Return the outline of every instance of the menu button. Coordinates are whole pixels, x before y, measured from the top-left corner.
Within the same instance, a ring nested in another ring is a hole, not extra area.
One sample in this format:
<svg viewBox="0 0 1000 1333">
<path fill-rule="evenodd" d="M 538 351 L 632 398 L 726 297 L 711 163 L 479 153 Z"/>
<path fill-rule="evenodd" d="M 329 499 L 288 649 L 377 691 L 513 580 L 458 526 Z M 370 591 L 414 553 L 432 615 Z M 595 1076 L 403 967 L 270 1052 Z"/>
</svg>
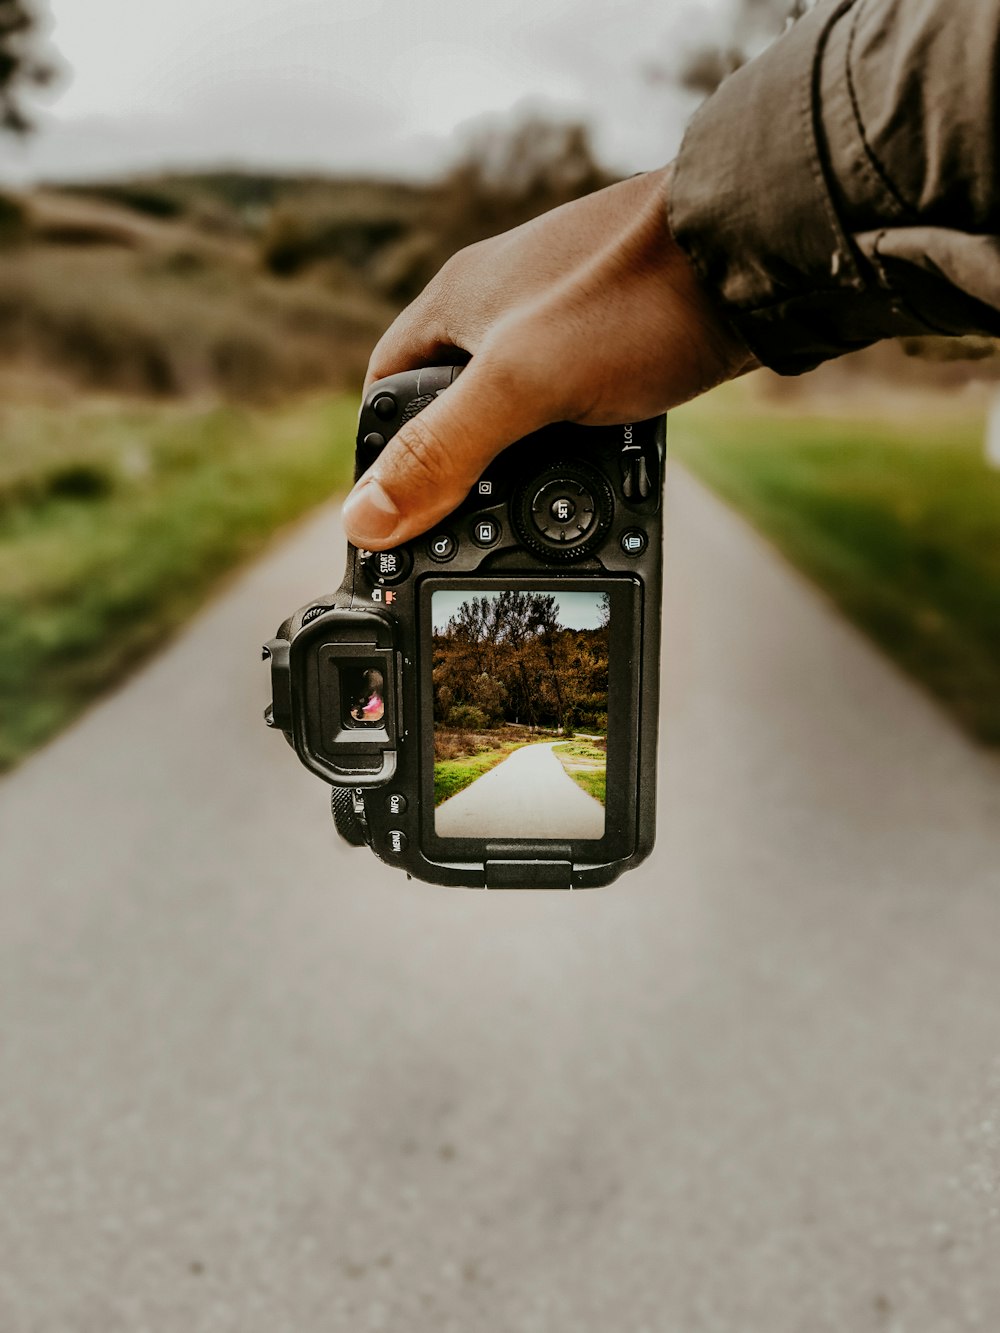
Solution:
<svg viewBox="0 0 1000 1333">
<path fill-rule="evenodd" d="M 634 528 L 623 533 L 620 542 L 621 549 L 625 555 L 634 558 L 639 556 L 645 551 L 648 544 L 647 534 L 642 529 Z"/>
</svg>

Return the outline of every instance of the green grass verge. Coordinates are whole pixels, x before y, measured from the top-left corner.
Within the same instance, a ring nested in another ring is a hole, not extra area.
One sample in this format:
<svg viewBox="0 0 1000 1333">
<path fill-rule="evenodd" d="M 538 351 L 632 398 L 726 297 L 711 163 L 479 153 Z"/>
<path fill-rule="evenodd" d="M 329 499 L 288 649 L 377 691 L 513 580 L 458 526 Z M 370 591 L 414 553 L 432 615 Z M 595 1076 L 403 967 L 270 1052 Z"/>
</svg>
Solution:
<svg viewBox="0 0 1000 1333">
<path fill-rule="evenodd" d="M 229 407 L 88 406 L 66 409 L 12 408 L 0 417 L 3 464 L 0 468 L 0 769 L 5 769 L 68 722 L 83 706 L 154 650 L 197 607 L 219 575 L 261 548 L 275 528 L 351 481 L 356 401 L 342 395 L 265 412 Z"/>
<path fill-rule="evenodd" d="M 889 422 L 781 416 L 732 408 L 732 400 L 714 398 L 673 415 L 670 450 L 713 489 L 743 512 L 893 658 L 937 696 L 970 734 L 987 744 L 1000 744 L 1000 476 L 983 461 L 983 420 L 968 412 Z"/>
<path fill-rule="evenodd" d="M 528 744 L 544 743 L 551 738 L 547 736 L 534 740 L 508 742 L 497 748 L 485 749 L 473 755 L 451 760 L 438 760 L 434 766 L 434 799 L 436 807 L 471 784 L 505 759 L 512 753 Z"/>
<path fill-rule="evenodd" d="M 606 750 L 584 739 L 577 739 L 554 746 L 553 752 L 560 760 L 566 773 L 586 792 L 602 804 L 606 805 Z"/>
</svg>

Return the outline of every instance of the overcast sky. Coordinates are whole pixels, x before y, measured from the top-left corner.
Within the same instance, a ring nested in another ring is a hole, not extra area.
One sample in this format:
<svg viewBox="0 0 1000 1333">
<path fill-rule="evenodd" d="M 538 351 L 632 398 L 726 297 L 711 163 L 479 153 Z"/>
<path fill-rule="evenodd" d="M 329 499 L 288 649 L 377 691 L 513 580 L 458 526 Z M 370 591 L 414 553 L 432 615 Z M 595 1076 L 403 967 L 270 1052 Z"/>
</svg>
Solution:
<svg viewBox="0 0 1000 1333">
<path fill-rule="evenodd" d="M 2 169 L 7 178 L 84 176 L 179 166 L 228 164 L 425 174 L 447 160 L 470 122 L 538 105 L 558 115 L 587 117 L 604 160 L 621 170 L 636 170 L 666 162 L 676 149 L 689 104 L 676 93 L 643 77 L 648 62 L 674 58 L 678 49 L 714 27 L 728 0 L 633 0 L 623 7 L 596 0 L 170 0 L 49 0 L 50 39 L 66 70 L 42 111 L 39 131 L 26 146 L 2 144 Z"/>
</svg>

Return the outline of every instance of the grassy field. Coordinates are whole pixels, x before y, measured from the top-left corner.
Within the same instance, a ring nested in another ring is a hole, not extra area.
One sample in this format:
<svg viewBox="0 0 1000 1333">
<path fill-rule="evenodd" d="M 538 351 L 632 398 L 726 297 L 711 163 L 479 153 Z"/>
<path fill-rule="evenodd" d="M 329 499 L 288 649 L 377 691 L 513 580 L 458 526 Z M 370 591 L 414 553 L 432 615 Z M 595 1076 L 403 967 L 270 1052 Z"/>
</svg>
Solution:
<svg viewBox="0 0 1000 1333">
<path fill-rule="evenodd" d="M 582 789 L 604 805 L 606 801 L 606 767 L 607 755 L 606 742 L 596 742 L 581 737 L 554 747 L 553 752 L 562 764 L 565 771 Z"/>
<path fill-rule="evenodd" d="M 218 576 L 262 547 L 276 527 L 351 481 L 356 398 L 352 395 L 304 401 L 272 412 L 234 407 L 152 406 L 99 403 L 56 408 L 7 406 L 0 415 L 0 767 L 5 768 L 60 729 L 87 703 L 153 650 L 195 609 Z"/>
<path fill-rule="evenodd" d="M 990 745 L 1000 744 L 1000 475 L 984 462 L 982 417 L 968 409 L 952 415 L 939 411 L 892 422 L 770 414 L 721 394 L 677 412 L 672 419 L 671 452 L 755 524 L 895 660 L 925 685 L 975 738 Z"/>
</svg>

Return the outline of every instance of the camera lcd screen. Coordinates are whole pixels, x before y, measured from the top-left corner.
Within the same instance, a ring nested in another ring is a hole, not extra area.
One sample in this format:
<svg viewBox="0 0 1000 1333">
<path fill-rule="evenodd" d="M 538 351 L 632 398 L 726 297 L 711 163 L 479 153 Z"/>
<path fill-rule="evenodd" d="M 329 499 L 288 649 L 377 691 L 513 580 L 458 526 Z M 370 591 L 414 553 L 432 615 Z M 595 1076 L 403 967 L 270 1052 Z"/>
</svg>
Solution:
<svg viewBox="0 0 1000 1333">
<path fill-rule="evenodd" d="M 431 598 L 434 741 L 434 831 L 440 838 L 601 840 L 605 833 L 611 597 L 607 591 L 509 588 L 477 592 L 466 589 L 435 590 Z"/>
</svg>

